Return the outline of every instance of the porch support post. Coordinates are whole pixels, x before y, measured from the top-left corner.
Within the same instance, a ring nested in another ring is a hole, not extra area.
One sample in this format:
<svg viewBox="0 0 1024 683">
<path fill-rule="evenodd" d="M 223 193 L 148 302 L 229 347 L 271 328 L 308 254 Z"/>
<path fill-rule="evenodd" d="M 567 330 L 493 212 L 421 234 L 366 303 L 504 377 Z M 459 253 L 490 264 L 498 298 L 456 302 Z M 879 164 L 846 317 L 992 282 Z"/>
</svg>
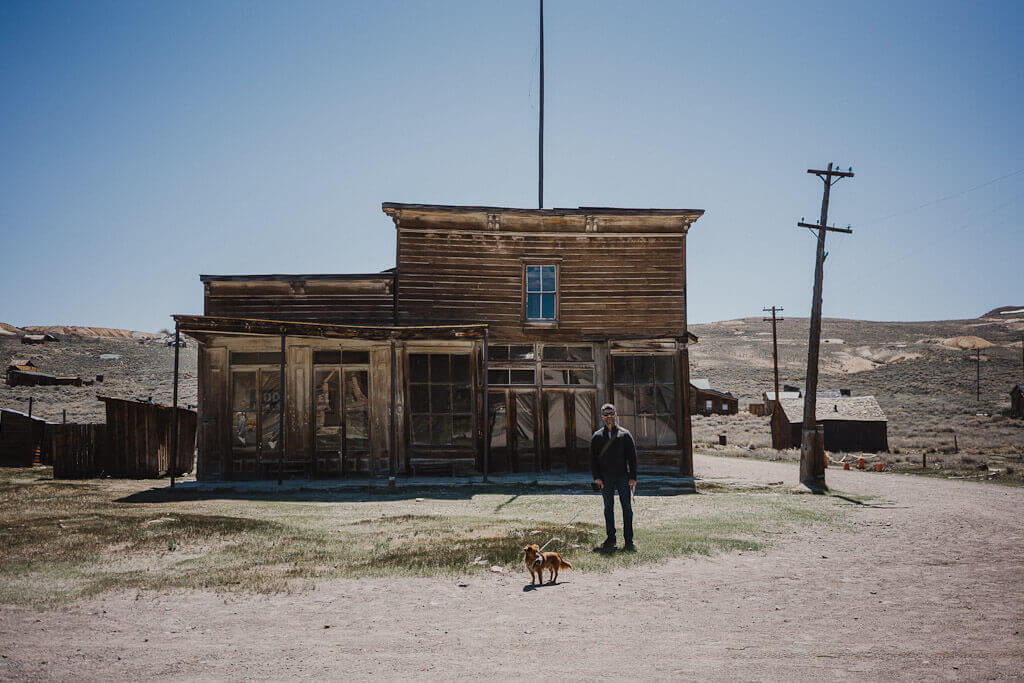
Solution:
<svg viewBox="0 0 1024 683">
<path fill-rule="evenodd" d="M 179 382 L 179 362 L 180 328 L 176 320 L 175 327 L 174 346 L 173 383 L 172 395 L 171 436 L 171 451 L 168 458 L 170 479 L 170 485 L 173 489 L 175 485 L 175 469 L 178 452 L 179 443 L 178 430 L 178 404 Z"/>
<path fill-rule="evenodd" d="M 483 482 L 488 482 L 490 446 L 490 434 L 489 395 L 488 372 L 489 368 L 488 355 L 489 333 L 486 327 L 484 331 L 482 354 L 483 352 L 483 376 L 482 380 L 483 400 L 483 418 L 484 430 L 483 453 Z"/>
<path fill-rule="evenodd" d="M 682 456 L 680 466 L 680 475 L 684 477 L 694 477 L 693 462 L 693 448 L 691 415 L 693 407 L 690 402 L 690 367 L 688 350 L 689 342 L 683 342 L 680 356 L 681 364 L 681 379 L 682 421 Z"/>
<path fill-rule="evenodd" d="M 279 392 L 280 396 L 279 411 L 279 447 L 278 470 L 278 485 L 281 485 L 283 481 L 283 469 L 285 450 L 285 438 L 286 428 L 285 421 L 286 379 L 285 375 L 286 367 L 286 334 L 282 328 L 280 339 L 280 367 Z"/>
<path fill-rule="evenodd" d="M 396 398 L 397 394 L 397 355 L 395 337 L 391 334 L 389 339 L 390 353 L 390 408 L 388 458 L 389 481 L 393 481 L 396 475 L 396 465 L 398 437 L 398 427 Z"/>
</svg>

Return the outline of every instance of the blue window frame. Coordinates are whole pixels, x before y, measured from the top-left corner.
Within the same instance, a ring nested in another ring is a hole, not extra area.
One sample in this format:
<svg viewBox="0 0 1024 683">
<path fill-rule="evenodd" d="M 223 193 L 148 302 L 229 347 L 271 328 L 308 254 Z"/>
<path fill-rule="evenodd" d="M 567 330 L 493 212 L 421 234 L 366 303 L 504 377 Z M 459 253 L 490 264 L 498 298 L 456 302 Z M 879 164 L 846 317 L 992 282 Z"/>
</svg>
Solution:
<svg viewBox="0 0 1024 683">
<path fill-rule="evenodd" d="M 539 265 L 533 266 L 527 265 L 526 270 L 526 320 L 556 320 L 556 287 L 556 265 Z"/>
</svg>

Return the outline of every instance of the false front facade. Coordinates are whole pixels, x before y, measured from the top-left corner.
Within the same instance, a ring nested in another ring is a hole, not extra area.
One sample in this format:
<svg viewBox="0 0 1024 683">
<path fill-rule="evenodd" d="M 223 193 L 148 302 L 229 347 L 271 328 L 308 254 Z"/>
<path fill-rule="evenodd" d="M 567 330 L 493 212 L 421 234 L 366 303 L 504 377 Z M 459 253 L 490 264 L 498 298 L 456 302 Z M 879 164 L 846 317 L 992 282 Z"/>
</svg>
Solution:
<svg viewBox="0 0 1024 683">
<path fill-rule="evenodd" d="M 383 208 L 396 228 L 396 268 L 367 275 L 206 275 L 204 316 L 175 316 L 179 329 L 199 340 L 199 477 L 209 479 L 401 475 L 432 472 L 467 473 L 582 471 L 589 469 L 588 448 L 602 402 L 615 403 L 620 421 L 636 436 L 641 469 L 692 476 L 687 345 L 696 340 L 686 331 L 685 242 L 688 229 L 703 211 L 594 208 L 536 210 L 384 203 Z"/>
</svg>

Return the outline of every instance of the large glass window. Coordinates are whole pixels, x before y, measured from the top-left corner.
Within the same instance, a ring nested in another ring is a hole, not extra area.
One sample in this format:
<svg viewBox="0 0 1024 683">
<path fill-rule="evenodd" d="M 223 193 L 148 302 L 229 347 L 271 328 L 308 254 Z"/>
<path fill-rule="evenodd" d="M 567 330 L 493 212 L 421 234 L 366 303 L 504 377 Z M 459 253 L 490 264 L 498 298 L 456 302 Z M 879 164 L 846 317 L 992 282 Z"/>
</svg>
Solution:
<svg viewBox="0 0 1024 683">
<path fill-rule="evenodd" d="M 633 432 L 639 446 L 677 446 L 675 422 L 675 389 L 673 357 L 668 355 L 614 355 L 613 362 L 614 401 L 620 421 Z"/>
<path fill-rule="evenodd" d="M 410 374 L 410 409 L 414 445 L 437 447 L 451 446 L 460 447 L 473 447 L 472 393 L 470 375 L 470 357 L 465 354 L 409 354 Z"/>
<path fill-rule="evenodd" d="M 556 265 L 526 265 L 526 319 L 531 320 L 556 320 Z"/>
</svg>

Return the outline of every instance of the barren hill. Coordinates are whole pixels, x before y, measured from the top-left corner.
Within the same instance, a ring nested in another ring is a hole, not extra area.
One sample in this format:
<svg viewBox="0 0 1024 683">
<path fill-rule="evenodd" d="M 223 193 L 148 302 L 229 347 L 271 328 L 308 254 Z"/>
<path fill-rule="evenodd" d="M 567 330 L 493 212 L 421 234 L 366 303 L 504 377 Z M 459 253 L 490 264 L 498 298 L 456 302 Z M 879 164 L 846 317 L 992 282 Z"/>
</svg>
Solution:
<svg viewBox="0 0 1024 683">
<path fill-rule="evenodd" d="M 145 339 L 154 339 L 159 336 L 153 333 L 114 328 L 107 328 L 80 326 L 34 325 L 23 328 L 25 332 L 33 334 L 49 334 L 93 338 Z"/>
<path fill-rule="evenodd" d="M 1024 449 L 1024 422 L 1008 419 L 1009 391 L 1014 383 L 1024 381 L 1020 349 L 1024 320 L 1013 316 L 962 320 L 923 322 L 880 322 L 838 319 L 823 319 L 819 389 L 849 388 L 854 395 L 875 395 L 888 417 L 890 446 L 919 449 L 952 446 L 954 432 L 961 447 L 980 449 Z M 708 377 L 713 387 L 735 394 L 743 406 L 760 398 L 773 384 L 771 324 L 758 317 L 690 326 L 700 342 L 691 347 L 691 377 Z M 715 442 L 719 433 L 726 433 L 733 444 L 767 446 L 770 441 L 766 419 L 743 414 L 732 417 L 694 418 L 695 440 Z M 780 383 L 804 387 L 809 323 L 807 318 L 788 318 L 779 324 Z M 977 347 L 981 347 L 981 401 L 976 400 Z"/>
</svg>

